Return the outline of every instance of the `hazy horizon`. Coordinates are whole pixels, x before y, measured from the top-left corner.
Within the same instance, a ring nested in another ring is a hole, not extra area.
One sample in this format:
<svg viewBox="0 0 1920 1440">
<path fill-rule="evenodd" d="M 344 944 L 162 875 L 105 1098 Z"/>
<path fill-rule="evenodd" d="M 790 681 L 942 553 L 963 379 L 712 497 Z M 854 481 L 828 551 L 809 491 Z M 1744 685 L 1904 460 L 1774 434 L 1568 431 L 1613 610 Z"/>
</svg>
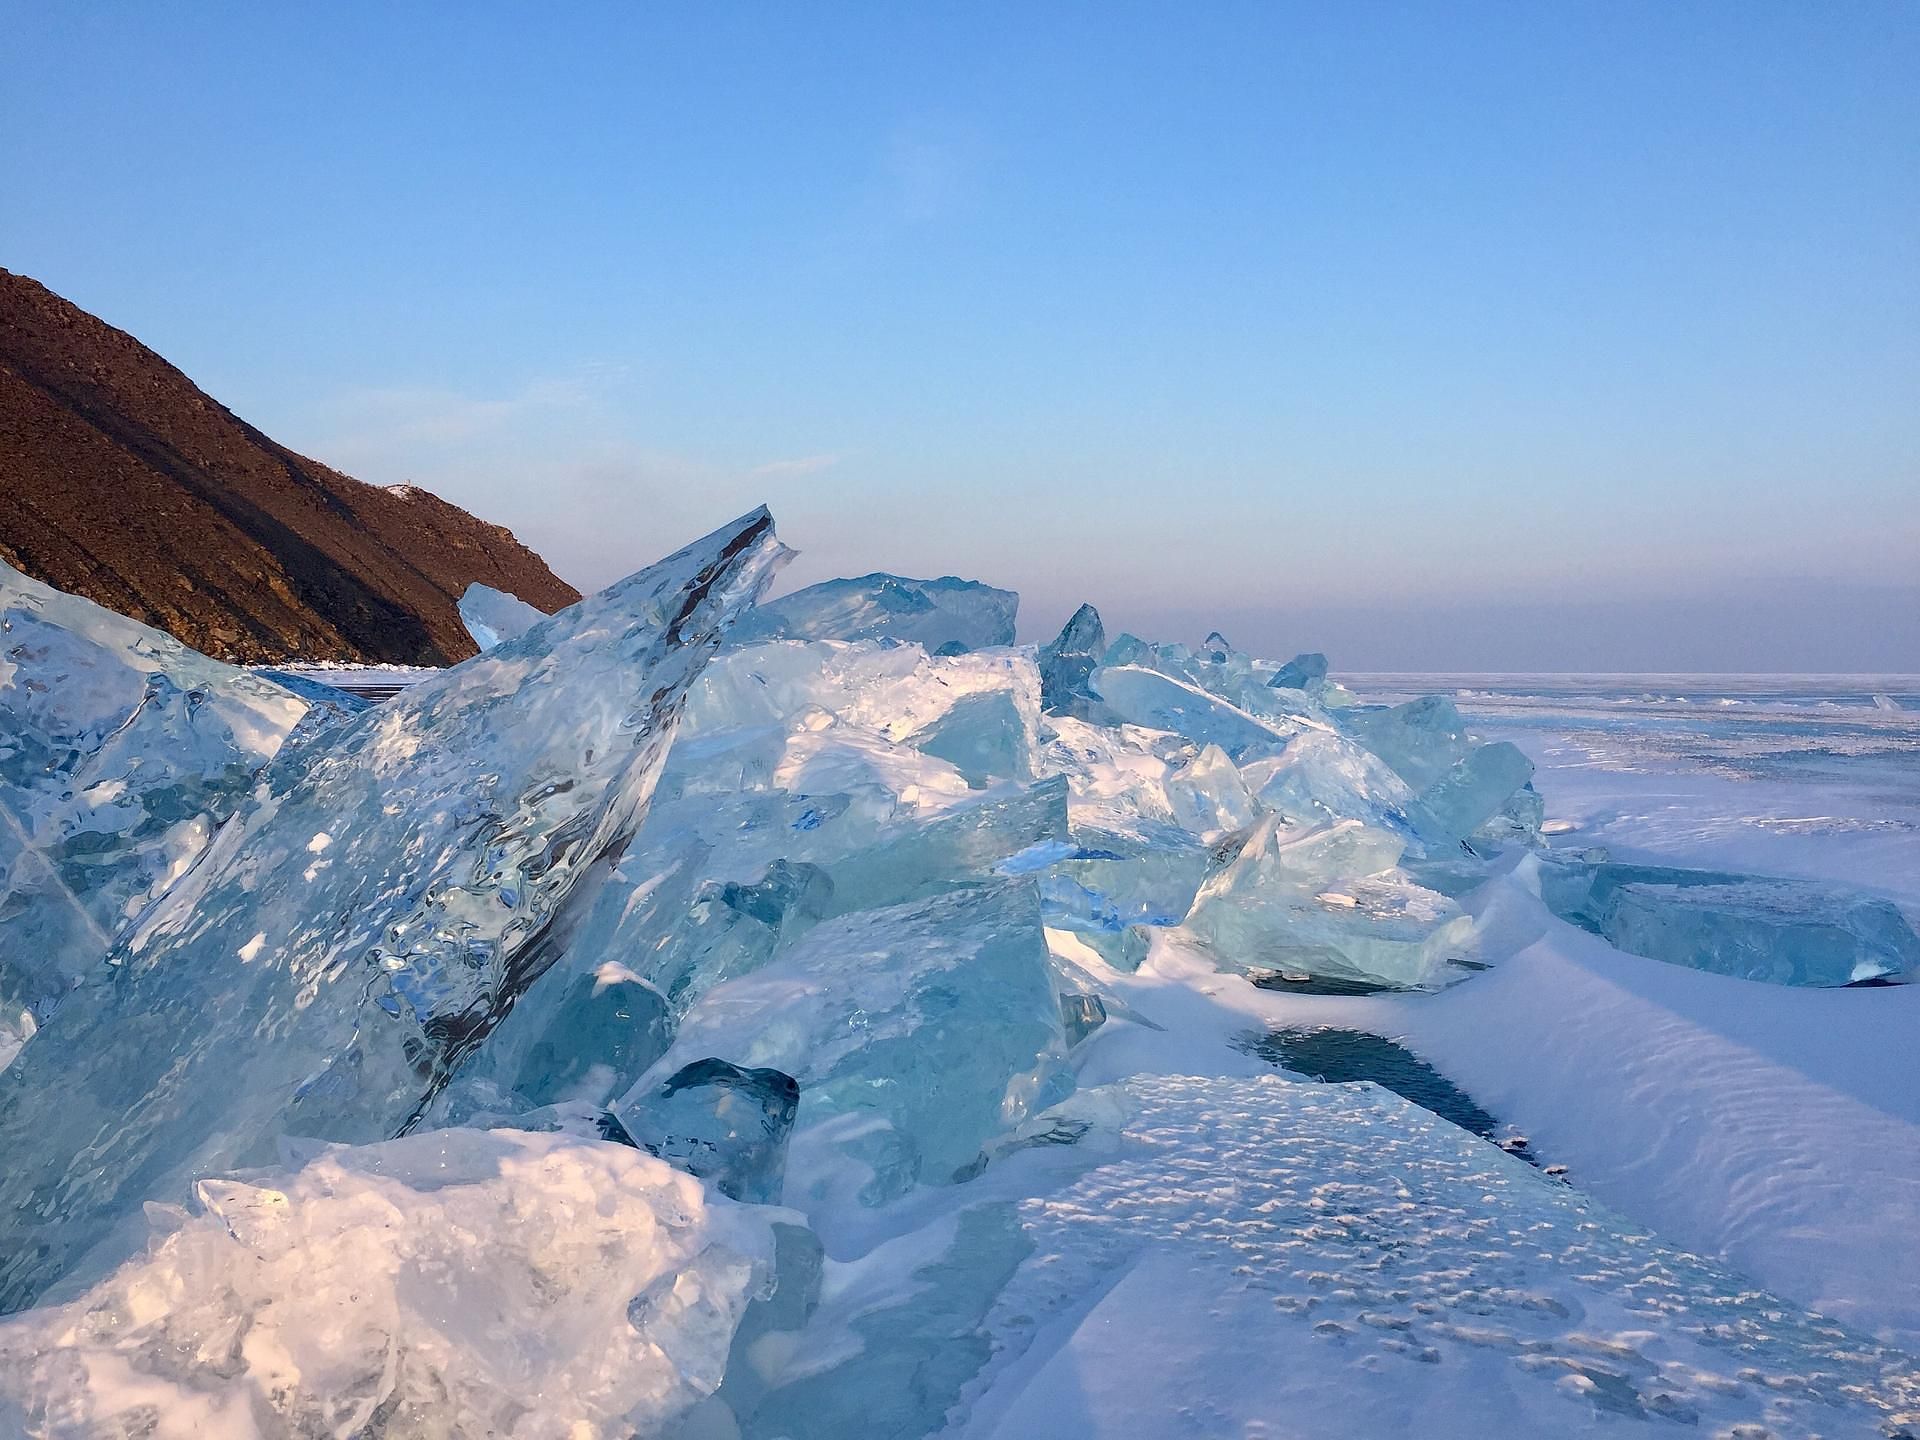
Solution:
<svg viewBox="0 0 1920 1440">
<path fill-rule="evenodd" d="M 1118 629 L 1192 642 L 1212 628 L 1267 654 L 1320 648 L 1344 671 L 1920 671 L 1920 28 L 1912 5 L 1332 8 L 673 11 L 587 6 L 527 27 L 513 7 L 441 13 L 349 4 L 311 13 L 241 7 L 49 9 L 0 0 L 0 187 L 0 259 L 135 335 L 268 435 L 373 484 L 418 483 L 510 529 L 589 590 L 764 500 L 801 556 L 788 583 L 877 570 L 970 576 L 1022 592 L 1022 640 L 1043 640 L 1084 599 Z"/>
</svg>

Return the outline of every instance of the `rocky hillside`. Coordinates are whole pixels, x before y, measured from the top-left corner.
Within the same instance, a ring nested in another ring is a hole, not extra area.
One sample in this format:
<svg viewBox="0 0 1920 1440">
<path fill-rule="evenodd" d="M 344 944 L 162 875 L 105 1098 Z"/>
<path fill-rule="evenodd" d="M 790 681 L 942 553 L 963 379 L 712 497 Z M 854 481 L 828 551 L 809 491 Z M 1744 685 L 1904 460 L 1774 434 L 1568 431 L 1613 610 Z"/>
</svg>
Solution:
<svg viewBox="0 0 1920 1440">
<path fill-rule="evenodd" d="M 551 612 L 579 595 L 512 535 L 417 487 L 372 487 L 289 450 L 229 412 L 153 351 L 26 277 L 0 269 L 0 557 L 30 575 L 171 632 L 202 652 L 243 663 L 302 657 L 441 665 L 475 653 L 455 606 L 469 582 L 485 582 Z"/>
</svg>

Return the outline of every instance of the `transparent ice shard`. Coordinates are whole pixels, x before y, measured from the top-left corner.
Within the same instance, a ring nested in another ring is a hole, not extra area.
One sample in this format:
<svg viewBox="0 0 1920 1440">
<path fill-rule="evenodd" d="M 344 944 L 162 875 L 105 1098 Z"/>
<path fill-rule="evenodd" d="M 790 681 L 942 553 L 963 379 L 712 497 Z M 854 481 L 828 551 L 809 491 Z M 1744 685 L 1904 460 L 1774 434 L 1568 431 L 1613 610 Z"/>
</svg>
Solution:
<svg viewBox="0 0 1920 1440">
<path fill-rule="evenodd" d="M 1171 775 L 1166 784 L 1175 822 L 1201 839 L 1209 842 L 1230 831 L 1240 830 L 1253 823 L 1262 811 L 1238 769 L 1217 745 L 1209 745 L 1185 768 Z"/>
<path fill-rule="evenodd" d="M 1053 641 L 1041 647 L 1038 653 L 1044 709 L 1053 714 L 1092 718 L 1096 704 L 1087 682 L 1106 648 L 1104 629 L 1096 608 L 1085 603 L 1076 610 Z"/>
<path fill-rule="evenodd" d="M 200 655 L 161 632 L 35 581 L 0 561 L 0 1015 L 32 1011 L 43 1024 L 68 989 L 96 970 L 114 935 L 178 879 L 243 800 L 256 773 L 308 713 L 311 703 L 265 677 Z"/>
<path fill-rule="evenodd" d="M 0 1096 L 0 1310 L 29 1300 L 146 1197 L 178 1192 L 186 1176 L 264 1160 L 281 1132 L 368 1141 L 400 1131 L 554 957 L 569 894 L 584 877 L 594 884 L 643 816 L 685 689 L 785 556 L 760 510 L 481 656 L 432 677 L 274 765 L 198 866 L 112 951 L 113 982 L 79 989 L 13 1064 Z"/>
<path fill-rule="evenodd" d="M 1254 763 L 1246 768 L 1247 781 L 1255 787 L 1259 803 L 1296 821 L 1359 820 L 1382 830 L 1405 830 L 1405 813 L 1415 798 L 1410 788 L 1385 762 L 1342 734 L 1308 730 L 1295 737 L 1279 756 Z"/>
<path fill-rule="evenodd" d="M 1877 979 L 1920 975 L 1920 940 L 1898 908 L 1887 901 L 1805 881 L 1709 871 L 1609 863 L 1560 862 L 1540 867 L 1542 896 L 1556 913 L 1633 954 L 1730 976 L 1787 985 L 1837 986 Z"/>
<path fill-rule="evenodd" d="M 1430 845 L 1445 846 L 1465 838 L 1493 817 L 1531 780 L 1534 766 L 1524 753 L 1507 741 L 1473 747 L 1464 758 L 1419 793 L 1405 812 L 1414 832 Z"/>
<path fill-rule="evenodd" d="M 919 1181 L 944 1182 L 976 1156 L 987 1139 L 1065 1093 L 1064 1040 L 1036 893 L 1031 882 L 1011 882 L 954 891 L 910 904 L 852 913 L 824 922 L 757 971 L 712 988 L 685 1015 L 674 1048 L 616 1109 L 625 1115 L 667 1076 L 698 1059 L 716 1057 L 746 1068 L 773 1068 L 792 1076 L 801 1088 L 793 1164 L 806 1146 L 809 1158 L 799 1178 L 790 1169 L 787 1192 L 856 1189 L 863 1204 L 881 1203 Z"/>
<path fill-rule="evenodd" d="M 157 1206 L 151 1247 L 73 1302 L 0 1321 L 0 1431 L 60 1436 L 159 1435 L 617 1436 L 660 1433 L 718 1387 L 736 1323 L 773 1275 L 774 1241 L 764 1212 L 710 1197 L 699 1182 L 632 1148 L 552 1134 L 446 1129 L 363 1147 L 324 1147 L 296 1171 L 274 1170 L 198 1183 L 199 1215 Z"/>
<path fill-rule="evenodd" d="M 709 1182 L 730 1199 L 756 1203 L 778 1203 L 784 1178 L 787 1145 L 799 1104 L 799 1087 L 791 1076 L 772 1068 L 746 1069 L 712 1057 L 690 1063 L 650 1090 L 643 1087 L 627 1095 L 615 1108 L 616 1116 L 636 1145 L 680 1168 Z"/>
<path fill-rule="evenodd" d="M 513 639 L 546 618 L 545 613 L 512 594 L 476 582 L 469 585 L 458 603 L 458 611 L 463 625 L 483 653 L 505 641 Z"/>
<path fill-rule="evenodd" d="M 1245 970 L 1279 970 L 1416 988 L 1439 982 L 1445 962 L 1468 953 L 1473 923 L 1450 898 L 1412 883 L 1396 869 L 1404 844 L 1400 837 L 1350 820 L 1297 830 L 1272 816 L 1217 848 L 1215 869 L 1201 886 L 1182 931 L 1205 945 L 1221 966 Z"/>
<path fill-rule="evenodd" d="M 1014 644 L 1017 594 L 953 576 L 929 580 L 876 573 L 859 577 L 824 581 L 762 605 L 742 625 L 741 640 L 776 638 L 843 641 L 884 640 L 919 644 L 932 654 L 951 654 Z"/>
<path fill-rule="evenodd" d="M 1115 665 L 1109 662 L 1093 673 L 1089 684 L 1093 692 L 1121 721 L 1178 734 L 1197 745 L 1217 745 L 1233 760 L 1241 762 L 1278 752 L 1299 728 L 1284 720 L 1262 718 L 1190 682 L 1142 665 Z"/>
<path fill-rule="evenodd" d="M 1339 712 L 1339 723 L 1368 749 L 1381 758 L 1417 792 L 1437 782 L 1466 757 L 1472 744 L 1464 721 L 1452 703 L 1443 696 L 1431 695 L 1386 709 L 1352 707 Z"/>
<path fill-rule="evenodd" d="M 1298 655 L 1277 671 L 1267 683 L 1273 688 L 1309 691 L 1321 685 L 1326 679 L 1329 667 L 1327 658 L 1323 653 L 1313 652 Z"/>
<path fill-rule="evenodd" d="M 907 738 L 906 745 L 954 765 L 971 788 L 984 788 L 997 781 L 1027 781 L 1033 776 L 1035 734 L 1030 717 L 1022 714 L 1011 691 L 991 689 L 963 697 L 933 724 Z"/>
</svg>

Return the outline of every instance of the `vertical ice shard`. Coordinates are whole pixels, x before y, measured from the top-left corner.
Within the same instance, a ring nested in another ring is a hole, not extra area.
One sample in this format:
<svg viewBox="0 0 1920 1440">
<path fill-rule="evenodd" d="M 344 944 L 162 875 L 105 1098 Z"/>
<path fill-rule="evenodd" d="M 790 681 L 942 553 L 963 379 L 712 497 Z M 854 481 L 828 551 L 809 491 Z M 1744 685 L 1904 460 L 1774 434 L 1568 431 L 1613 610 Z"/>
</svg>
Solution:
<svg viewBox="0 0 1920 1440">
<path fill-rule="evenodd" d="M 68 988 L 96 968 L 116 932 L 178 877 L 242 800 L 255 774 L 308 712 L 308 702 L 272 681 L 201 655 L 158 631 L 31 579 L 0 562 L 0 1029 L 30 1009 L 42 1023 Z"/>
<path fill-rule="evenodd" d="M 1174 774 L 1167 782 L 1167 790 L 1176 821 L 1203 841 L 1212 841 L 1227 832 L 1242 829 L 1253 823 L 1262 811 L 1238 769 L 1217 745 L 1209 745 L 1184 769 Z"/>
<path fill-rule="evenodd" d="M 971 788 L 985 788 L 997 780 L 1027 781 L 1033 776 L 1034 732 L 1009 690 L 991 690 L 960 698 L 937 722 L 907 738 L 909 746 L 955 765 Z"/>
<path fill-rule="evenodd" d="M 546 618 L 545 613 L 507 592 L 475 582 L 470 584 L 458 603 L 458 611 L 463 624 L 482 652 L 515 638 Z"/>
<path fill-rule="evenodd" d="M 931 654 L 953 654 L 1014 643 L 1017 594 L 952 576 L 929 580 L 876 573 L 859 577 L 824 581 L 762 605 L 741 626 L 741 639 L 879 640 L 918 643 Z"/>
<path fill-rule="evenodd" d="M 639 1147 L 708 1182 L 729 1198 L 752 1203 L 779 1203 L 788 1139 L 798 1109 L 800 1090 L 793 1078 L 774 1068 L 746 1069 L 712 1057 L 690 1063 L 667 1078 L 657 1089 L 627 1096 L 618 1109 L 618 1120 Z"/>
<path fill-rule="evenodd" d="M 262 1161 L 282 1132 L 348 1140 L 385 1139 L 408 1125 L 462 1056 L 480 1042 L 552 958 L 568 894 L 628 840 L 644 813 L 684 695 L 735 616 L 752 603 L 785 554 L 760 510 L 482 655 L 431 678 L 267 769 L 248 807 L 229 824 L 202 862 L 112 953 L 113 981 L 79 990 L 15 1063 L 0 1091 L 0 1310 L 28 1301 L 148 1196 L 176 1196 L 188 1175 Z"/>
<path fill-rule="evenodd" d="M 1088 718 L 1095 703 L 1087 683 L 1107 646 L 1099 612 L 1090 604 L 1081 604 L 1054 639 L 1038 651 L 1043 706 L 1049 713 Z"/>
</svg>

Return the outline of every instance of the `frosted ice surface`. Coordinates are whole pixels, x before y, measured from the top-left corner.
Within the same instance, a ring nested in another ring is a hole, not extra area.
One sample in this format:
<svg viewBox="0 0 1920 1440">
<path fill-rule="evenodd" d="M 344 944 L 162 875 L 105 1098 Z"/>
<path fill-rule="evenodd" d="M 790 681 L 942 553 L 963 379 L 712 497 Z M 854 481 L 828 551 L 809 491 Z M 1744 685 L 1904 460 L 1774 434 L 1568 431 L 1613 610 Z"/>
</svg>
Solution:
<svg viewBox="0 0 1920 1440">
<path fill-rule="evenodd" d="M 1044 708 L 1050 713 L 1092 719 L 1095 703 L 1087 682 L 1106 648 L 1104 629 L 1098 612 L 1089 604 L 1083 604 L 1074 612 L 1055 639 L 1040 648 L 1038 655 Z"/>
<path fill-rule="evenodd" d="M 1337 978 L 1371 980 L 1399 986 L 1426 986 L 1444 979 L 1444 962 L 1465 955 L 1472 939 L 1472 922 L 1450 898 L 1414 884 L 1395 869 L 1405 843 L 1396 835 L 1350 820 L 1293 828 L 1271 816 L 1250 831 L 1221 844 L 1214 869 L 1201 886 L 1182 931 L 1203 943 L 1223 967 L 1298 971 Z"/>
<path fill-rule="evenodd" d="M 944 1182 L 975 1158 L 987 1140 L 1065 1092 L 1064 1039 L 1037 899 L 1031 881 L 967 888 L 906 905 L 861 911 L 822 923 L 757 971 L 709 989 L 686 1013 L 673 1049 L 615 1109 L 624 1116 L 667 1076 L 698 1059 L 716 1057 L 747 1068 L 771 1067 L 792 1076 L 801 1086 L 796 1156 L 811 1129 L 820 1150 L 858 1158 L 865 1204 L 890 1198 L 918 1181 Z"/>
<path fill-rule="evenodd" d="M 1886 901 L 1806 881 L 1650 866 L 1569 862 L 1541 868 L 1541 895 L 1555 912 L 1632 954 L 1742 978 L 1790 985 L 1837 986 L 1878 978 L 1920 974 L 1920 939 L 1897 907 Z"/>
<path fill-rule="evenodd" d="M 745 1069 L 711 1057 L 687 1065 L 650 1090 L 644 1088 L 628 1096 L 618 1107 L 617 1117 L 636 1145 L 707 1181 L 731 1199 L 750 1202 L 778 1202 L 784 1178 L 786 1149 L 799 1104 L 799 1089 L 792 1077 L 771 1068 Z"/>
<path fill-rule="evenodd" d="M 152 1246 L 74 1302 L 0 1320 L 0 1432 L 69 1440 L 138 1434 L 166 1440 L 262 1435 L 375 1435 L 459 1439 L 655 1435 L 719 1385 L 735 1325 L 772 1275 L 773 1240 L 764 1212 L 714 1199 L 696 1180 L 635 1149 L 556 1135 L 462 1129 L 435 1131 L 364 1147 L 326 1147 L 295 1172 L 275 1170 L 198 1183 L 199 1215 L 157 1205 Z"/>
<path fill-rule="evenodd" d="M 512 594 L 476 582 L 469 585 L 458 603 L 458 611 L 463 624 L 482 652 L 490 650 L 504 641 L 513 639 L 546 618 L 545 613 Z"/>
<path fill-rule="evenodd" d="M 785 555 L 760 510 L 473 660 L 436 675 L 274 765 L 199 866 L 111 953 L 114 981 L 77 990 L 10 1068 L 0 1101 L 0 1309 L 28 1301 L 145 1197 L 178 1191 L 184 1176 L 263 1161 L 281 1132 L 366 1141 L 395 1134 L 551 960 L 569 891 L 630 835 L 643 814 L 684 694 L 734 616 L 751 603 Z"/>
<path fill-rule="evenodd" d="M 882 640 L 917 643 L 932 654 L 950 654 L 1014 644 L 1017 594 L 954 576 L 928 580 L 876 573 L 854 578 L 829 580 L 761 605 L 743 625 L 741 639 L 780 638 L 841 641 Z"/>
<path fill-rule="evenodd" d="M 1277 671 L 1267 683 L 1274 688 L 1308 691 L 1325 681 L 1329 667 L 1327 658 L 1323 653 L 1314 652 L 1299 654 Z"/>
<path fill-rule="evenodd" d="M 309 702 L 265 677 L 202 656 L 159 631 L 37 582 L 0 562 L 0 1034 L 23 1029 L 18 1017 L 31 1008 L 42 1023 L 69 987 L 96 970 L 115 933 L 183 874 L 244 797 L 256 773 L 309 711 Z"/>
<path fill-rule="evenodd" d="M 906 1246 L 826 1267 L 820 1304 L 761 1403 L 741 1418 L 747 1440 L 877 1437 L 1207 1437 L 1265 1434 L 1279 1416 L 1300 1433 L 1326 1437 L 1540 1435 L 1885 1436 L 1912 1422 L 1920 1395 L 1915 1362 L 1672 1247 L 1480 1139 L 1373 1085 L 1320 1085 L 1267 1077 L 1243 1080 L 1148 1076 L 1081 1093 L 1028 1125 L 1038 1144 L 1011 1152 L 953 1197 L 963 1208 Z M 1145 1290 L 1109 1305 L 1104 1298 L 1135 1273 L 1152 1278 Z"/>
</svg>

